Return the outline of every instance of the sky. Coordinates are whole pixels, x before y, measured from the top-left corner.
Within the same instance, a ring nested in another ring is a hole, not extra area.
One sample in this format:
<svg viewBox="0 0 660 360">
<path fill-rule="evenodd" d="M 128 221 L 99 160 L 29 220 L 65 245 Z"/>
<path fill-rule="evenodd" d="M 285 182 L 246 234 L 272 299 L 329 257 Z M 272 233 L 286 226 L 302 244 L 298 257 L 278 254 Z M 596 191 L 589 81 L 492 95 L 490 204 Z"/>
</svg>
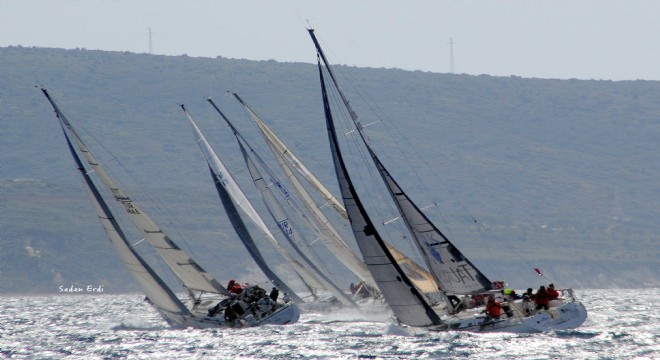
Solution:
<svg viewBox="0 0 660 360">
<path fill-rule="evenodd" d="M 316 53 L 305 28 L 312 25 L 332 63 L 363 67 L 390 68 L 448 73 L 539 78 L 617 80 L 660 80 L 660 0 L 500 0 L 494 1 L 460 0 L 234 0 L 181 0 L 0 0 L 0 47 L 15 46 L 120 51 L 150 53 L 150 28 L 152 54 L 227 58 L 315 63 Z"/>
</svg>

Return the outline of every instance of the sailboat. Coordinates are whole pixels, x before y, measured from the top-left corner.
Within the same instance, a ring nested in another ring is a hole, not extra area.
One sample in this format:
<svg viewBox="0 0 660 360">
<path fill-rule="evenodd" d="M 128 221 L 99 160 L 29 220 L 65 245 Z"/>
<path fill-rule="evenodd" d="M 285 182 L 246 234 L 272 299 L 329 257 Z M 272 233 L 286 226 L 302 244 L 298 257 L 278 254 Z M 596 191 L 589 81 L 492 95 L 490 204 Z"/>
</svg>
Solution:
<svg viewBox="0 0 660 360">
<path fill-rule="evenodd" d="M 294 270 L 308 287 L 313 298 L 312 302 L 326 302 L 333 303 L 337 301 L 347 307 L 354 307 L 358 305 L 341 289 L 335 283 L 329 276 L 328 271 L 319 261 L 319 257 L 314 251 L 302 238 L 293 220 L 289 216 L 287 212 L 277 200 L 272 190 L 276 188 L 286 192 L 282 184 L 276 180 L 274 175 L 270 171 L 266 177 L 262 175 L 253 158 L 268 172 L 269 169 L 232 123 L 209 97 L 208 101 L 230 128 L 235 136 L 250 175 L 256 187 L 259 191 L 270 215 L 280 229 L 282 235 L 293 251 L 293 255 L 281 246 L 267 228 L 254 209 L 246 198 L 242 202 L 244 203 L 243 207 L 252 214 L 251 219 L 259 221 L 255 222 L 270 241 L 275 244 L 278 251 L 292 265 Z M 230 193 L 232 198 L 240 199 L 245 198 L 231 175 L 224 175 L 225 183 L 230 184 L 236 184 L 235 189 Z M 212 155 L 207 158 L 220 160 L 215 151 L 205 142 L 198 142 L 205 152 Z M 318 290 L 330 292 L 331 298 L 321 299 L 318 295 Z M 186 109 L 182 107 L 191 124 L 195 124 Z M 200 140 L 203 136 L 196 127 L 196 135 Z M 266 182 L 269 177 L 271 183 Z"/>
<path fill-rule="evenodd" d="M 182 108 L 187 118 L 193 127 L 197 142 L 206 158 L 225 209 L 240 237 L 259 266 L 273 282 L 281 284 L 293 301 L 299 304 L 308 303 L 327 303 L 332 304 L 338 301 L 345 306 L 352 307 L 357 306 L 328 276 L 319 269 L 318 262 L 311 259 L 318 257 L 311 254 L 297 234 L 287 215 L 275 198 L 271 188 L 266 182 L 245 147 L 249 145 L 244 140 L 228 119 L 210 98 L 209 101 L 219 114 L 228 124 L 236 136 L 249 172 L 267 207 L 273 219 L 280 226 L 281 233 L 294 251 L 290 252 L 277 240 L 227 169 L 216 152 L 208 142 L 201 131 L 184 106 Z M 306 287 L 312 299 L 304 299 L 297 294 L 276 275 L 274 271 L 270 270 L 267 263 L 257 250 L 249 232 L 243 223 L 237 208 L 255 224 L 265 238 L 274 246 L 276 250 L 288 263 Z M 326 290 L 334 296 L 323 299 L 318 297 L 318 290 Z"/>
<path fill-rule="evenodd" d="M 587 312 L 583 304 L 576 299 L 572 289 L 564 289 L 564 297 L 547 310 L 526 312 L 521 301 L 509 300 L 510 310 L 505 317 L 483 316 L 481 309 L 465 307 L 466 300 L 502 293 L 431 221 L 404 191 L 380 160 L 364 133 L 364 129 L 341 87 L 312 29 L 307 29 L 316 49 L 322 98 L 327 130 L 335 171 L 341 194 L 356 241 L 366 264 L 397 321 L 404 326 L 432 331 L 460 330 L 480 332 L 484 331 L 529 332 L 571 329 L 579 326 L 586 320 Z M 444 306 L 434 306 L 414 285 L 398 263 L 367 211 L 359 193 L 353 183 L 338 141 L 338 137 L 328 92 L 334 90 L 338 96 L 340 104 L 350 117 L 360 141 L 366 149 L 385 186 L 414 242 L 444 297 Z M 330 80 L 330 87 L 326 83 L 326 73 Z"/>
<path fill-rule="evenodd" d="M 362 305 L 382 304 L 382 297 L 373 278 L 366 265 L 348 244 L 347 242 L 324 213 L 322 208 L 329 208 L 333 210 L 343 219 L 348 219 L 346 211 L 339 201 L 300 159 L 291 148 L 284 143 L 263 120 L 237 93 L 233 92 L 234 96 L 257 126 L 278 164 L 284 173 L 293 190 L 298 196 L 317 228 L 321 231 L 320 238 L 333 255 L 360 280 L 352 290 L 355 300 Z M 436 299 L 437 285 L 430 274 L 389 243 L 388 247 L 413 283 L 427 296 Z M 300 176 L 324 201 L 320 204 L 316 202 L 296 174 Z"/>
<path fill-rule="evenodd" d="M 266 291 L 257 286 L 250 286 L 231 292 L 225 288 L 172 240 L 151 218 L 147 213 L 120 188 L 100 164 L 45 88 L 40 89 L 50 103 L 58 119 L 71 154 L 83 179 L 84 185 L 105 231 L 120 257 L 146 296 L 147 300 L 170 326 L 178 328 L 204 328 L 256 326 L 267 324 L 294 324 L 299 318 L 299 308 L 293 303 L 277 302 L 275 296 L 269 296 Z M 94 173 L 110 194 L 121 206 L 127 215 L 171 271 L 186 292 L 188 300 L 184 303 L 143 258 L 136 250 L 135 245 L 130 243 L 93 178 Z M 82 155 L 88 165 L 83 163 Z"/>
</svg>

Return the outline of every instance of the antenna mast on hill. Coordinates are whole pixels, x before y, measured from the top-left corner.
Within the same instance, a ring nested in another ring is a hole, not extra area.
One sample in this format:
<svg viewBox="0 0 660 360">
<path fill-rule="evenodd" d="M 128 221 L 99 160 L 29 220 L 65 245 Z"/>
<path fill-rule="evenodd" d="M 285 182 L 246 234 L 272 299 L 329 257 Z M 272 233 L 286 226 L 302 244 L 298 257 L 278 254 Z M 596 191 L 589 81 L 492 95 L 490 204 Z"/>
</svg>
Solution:
<svg viewBox="0 0 660 360">
<path fill-rule="evenodd" d="M 149 54 L 152 54 L 153 50 L 152 43 L 152 32 L 151 27 L 148 27 L 148 50 Z"/>
<path fill-rule="evenodd" d="M 454 63 L 453 44 L 453 39 L 451 36 L 449 40 L 450 52 L 450 73 L 453 74 L 454 74 Z"/>
</svg>

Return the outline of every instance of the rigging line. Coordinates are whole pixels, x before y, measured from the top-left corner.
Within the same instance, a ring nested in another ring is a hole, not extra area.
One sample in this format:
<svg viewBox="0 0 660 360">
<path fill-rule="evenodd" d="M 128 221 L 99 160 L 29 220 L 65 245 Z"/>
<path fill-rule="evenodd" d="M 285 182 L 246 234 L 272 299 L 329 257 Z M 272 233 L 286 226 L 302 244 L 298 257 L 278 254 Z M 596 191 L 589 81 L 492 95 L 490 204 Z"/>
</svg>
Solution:
<svg viewBox="0 0 660 360">
<path fill-rule="evenodd" d="M 280 179 L 287 177 L 285 176 L 278 177 L 278 176 L 274 171 L 263 159 L 251 145 L 246 140 L 238 130 L 236 130 L 236 137 L 242 141 L 257 160 L 255 166 L 261 167 L 269 176 L 267 188 L 271 188 L 273 185 L 279 191 L 277 191 L 290 208 L 292 208 L 298 216 L 298 220 L 295 220 L 297 232 L 299 233 L 305 246 L 309 248 L 309 245 L 304 234 L 304 226 L 301 226 L 300 220 L 302 219 L 312 231 L 320 235 L 320 231 L 304 213 L 293 194 L 285 189 L 286 195 L 282 192 L 280 187 L 285 183 Z M 311 253 L 310 259 L 314 260 L 320 258 L 316 252 L 312 249 L 310 249 Z M 247 109 L 243 109 L 247 112 Z M 282 200 L 276 200 L 279 202 Z"/>
<path fill-rule="evenodd" d="M 365 144 L 356 136 L 347 136 L 346 139 L 349 146 L 349 151 L 354 155 L 350 157 L 355 165 L 358 161 L 355 156 L 355 153 L 359 154 L 360 161 L 358 166 L 354 166 L 360 174 L 367 172 L 367 178 L 371 179 L 371 193 L 375 188 L 376 196 L 370 196 L 362 201 L 369 201 L 370 206 L 367 211 L 376 213 L 380 219 L 388 219 L 399 213 L 389 194 L 386 190 L 379 172 L 372 161 Z M 333 85 L 329 91 L 335 108 L 340 110 L 339 116 L 344 122 L 344 127 L 355 130 L 355 125 L 338 93 L 338 91 Z M 393 241 L 395 238 L 407 239 L 406 245 L 419 261 L 421 257 L 419 251 L 409 238 L 405 236 L 408 231 L 401 222 L 398 222 L 387 232 Z M 391 215 L 386 215 L 384 211 L 387 211 Z M 396 230 L 398 236 L 392 233 Z M 380 201 L 375 200 L 380 198 Z"/>
<path fill-rule="evenodd" d="M 494 259 L 492 248 L 490 245 L 490 241 L 486 240 L 486 234 L 483 233 L 482 230 L 485 231 L 485 227 L 482 223 L 477 221 L 473 216 L 472 218 L 473 222 L 473 226 L 475 226 L 479 235 L 480 240 L 481 238 L 480 244 L 485 246 L 486 252 L 490 259 L 495 270 L 499 276 L 499 280 L 503 280 L 503 276 L 502 269 L 498 262 Z M 521 255 L 517 253 L 518 256 Z"/>
<path fill-rule="evenodd" d="M 400 149 L 405 148 L 401 146 L 401 139 L 403 139 L 408 150 L 414 148 L 404 133 L 398 130 L 395 123 L 385 111 L 380 107 L 378 102 L 374 101 L 369 92 L 365 91 L 361 82 L 357 82 L 357 87 L 353 81 L 346 81 L 355 91 L 365 104 L 384 125 L 384 127 L 390 137 L 398 140 L 392 142 Z M 426 185 L 424 181 L 418 181 L 421 186 L 427 195 L 431 194 L 430 190 Z M 342 72 L 342 75 L 350 79 L 354 79 L 351 69 L 346 69 L 350 71 Z M 418 180 L 424 179 L 418 172 L 416 167 L 412 167 L 412 171 Z M 428 169 L 433 169 L 433 168 L 424 157 L 421 159 Z M 394 124 L 395 132 L 400 136 L 395 137 L 388 123 Z M 367 125 L 363 125 L 363 128 L 374 123 L 374 122 Z M 388 122 L 382 120 L 387 118 Z M 415 158 L 420 158 L 419 156 L 415 156 Z M 437 175 L 436 178 L 440 178 Z"/>
<path fill-rule="evenodd" d="M 378 171 L 372 161 L 365 145 L 360 139 L 354 136 L 345 137 L 346 144 L 349 145 L 347 149 L 352 156 L 348 157 L 352 162 L 354 166 L 353 170 L 361 174 L 368 173 L 360 178 L 371 179 L 371 184 L 375 190 L 367 191 L 372 195 L 377 196 L 368 196 L 366 199 L 370 204 L 367 211 L 376 213 L 381 219 L 389 217 L 384 215 L 384 211 L 389 211 L 392 215 L 397 213 L 394 208 L 388 193 L 386 193 L 384 186 L 381 182 L 381 178 Z M 335 112 L 339 109 L 337 118 L 343 121 L 339 124 L 343 124 L 344 128 L 355 129 L 355 125 L 352 119 L 351 115 L 345 107 L 343 101 L 339 100 L 341 96 L 334 87 L 330 87 L 330 96 L 334 105 Z M 392 228 L 387 233 L 391 240 L 397 239 Z M 405 231 L 399 223 L 396 226 L 400 235 Z M 365 187 L 368 182 L 364 180 L 362 186 Z M 379 203 L 376 199 L 382 199 Z M 399 238 L 405 238 L 405 236 L 399 236 Z M 370 188 L 368 186 L 365 192 Z M 407 244 L 412 247 L 411 243 Z"/>
<path fill-rule="evenodd" d="M 299 241 L 295 238 L 287 238 L 287 242 L 290 242 L 297 254 L 301 256 L 303 255 L 297 252 L 303 249 L 307 249 L 305 256 L 316 266 L 322 271 L 328 272 L 327 267 L 313 248 L 309 246 L 304 233 L 304 226 L 302 226 L 298 218 L 296 226 L 296 233 L 299 238 Z M 255 167 L 261 167 L 269 176 L 271 182 L 268 187 L 274 184 L 272 182 L 274 178 L 280 185 L 282 182 L 274 172 L 250 144 L 234 126 L 227 123 L 233 133 L 238 141 L 247 148 L 256 160 Z M 297 214 L 305 220 L 309 227 L 311 225 L 310 220 L 303 216 L 300 208 L 288 192 L 289 196 L 284 199 L 290 207 L 292 207 Z M 291 221 L 287 219 L 282 221 L 278 221 L 278 234 L 284 234 L 285 230 L 281 224 Z M 243 110 L 248 111 L 247 105 L 243 104 Z M 312 228 L 313 231 L 320 233 L 318 229 Z M 275 201 L 280 202 L 279 198 L 275 198 Z M 250 109 L 257 117 L 259 116 Z M 284 195 L 281 191 L 279 195 Z M 282 210 L 286 212 L 283 208 Z"/>
<path fill-rule="evenodd" d="M 379 119 L 385 118 L 391 121 L 387 123 L 383 122 L 385 130 L 389 134 L 391 138 L 395 138 L 399 140 L 393 142 L 400 150 L 403 144 L 407 145 L 407 149 L 414 148 L 406 135 L 398 129 L 395 122 L 378 106 L 378 103 L 373 101 L 368 92 L 362 92 L 363 88 L 359 82 L 357 87 L 350 81 L 347 82 L 354 88 L 356 92 Z M 463 210 L 472 217 L 476 224 L 476 220 L 467 209 L 465 205 L 447 185 L 442 181 L 442 177 L 438 175 L 427 159 L 416 154 L 412 157 L 420 160 L 425 166 L 423 167 L 430 170 L 435 174 L 434 178 L 439 180 L 444 186 Z M 428 198 L 432 198 L 430 190 L 426 185 L 416 167 L 412 167 L 412 172 L 415 176 L 418 184 L 421 184 L 420 188 L 426 193 Z M 501 276 L 501 269 L 493 258 L 492 250 L 486 240 L 481 242 L 486 244 L 486 249 L 494 265 Z M 446 220 L 443 223 L 443 232 L 451 238 L 454 238 L 452 229 Z M 478 228 L 481 239 L 485 238 L 484 234 Z M 398 136 L 395 137 L 390 126 L 394 128 Z M 348 71 L 348 75 L 353 75 Z M 441 213 L 441 218 L 445 217 Z"/>
<path fill-rule="evenodd" d="M 146 204 L 154 204 L 148 206 L 149 212 L 164 218 L 166 220 L 162 220 L 156 225 L 163 229 L 168 229 L 169 232 L 177 234 L 177 243 L 184 245 L 184 250 L 192 256 L 197 258 L 197 255 L 186 239 L 181 233 L 179 229 L 180 220 L 163 203 L 160 197 L 144 186 L 132 170 L 127 167 L 122 160 L 101 141 L 85 127 L 82 127 L 77 124 L 75 129 L 79 129 L 105 152 L 110 156 L 110 160 L 106 161 L 97 161 L 108 173 L 112 175 L 113 171 L 112 163 L 116 163 L 126 176 L 131 182 L 132 186 L 128 187 L 123 184 L 124 182 L 117 179 L 115 175 L 119 175 L 115 172 L 113 177 L 114 182 L 125 191 L 130 199 L 135 201 L 133 194 L 139 192 L 138 202 L 142 208 Z M 167 226 L 161 227 L 163 222 L 173 226 Z M 130 188 L 137 189 L 137 191 L 130 191 Z M 92 168 L 89 173 L 95 172 Z"/>
</svg>

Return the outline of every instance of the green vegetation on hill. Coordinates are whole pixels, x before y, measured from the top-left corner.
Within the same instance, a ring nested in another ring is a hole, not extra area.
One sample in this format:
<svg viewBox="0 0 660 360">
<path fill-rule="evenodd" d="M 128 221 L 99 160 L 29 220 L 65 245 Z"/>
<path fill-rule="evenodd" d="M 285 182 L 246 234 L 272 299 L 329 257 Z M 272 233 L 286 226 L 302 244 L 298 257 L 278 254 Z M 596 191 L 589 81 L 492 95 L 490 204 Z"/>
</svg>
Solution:
<svg viewBox="0 0 660 360">
<path fill-rule="evenodd" d="M 395 132 L 387 133 L 385 126 L 371 125 L 368 132 L 386 164 L 415 199 L 437 203 L 434 213 L 457 245 L 493 278 L 502 277 L 520 288 L 540 281 L 530 268 L 539 267 L 559 284 L 589 287 L 659 286 L 660 212 L 660 101 L 660 82 L 553 80 L 441 74 L 395 70 L 337 67 L 347 91 L 364 123 L 374 122 L 373 105 Z M 327 184 L 336 189 L 329 156 L 315 65 L 266 61 L 158 56 L 116 52 L 10 47 L 0 49 L 0 292 L 57 292 L 59 286 L 105 284 L 109 292 L 137 290 L 105 236 L 86 197 L 50 106 L 35 86 L 45 86 L 103 161 L 108 163 L 135 198 L 156 213 L 155 218 L 184 242 L 203 266 L 221 279 L 254 277 L 258 273 L 238 243 L 218 201 L 205 164 L 178 104 L 184 102 L 230 168 L 245 178 L 242 161 L 234 139 L 203 99 L 211 95 L 254 145 L 261 142 L 255 129 L 226 90 L 237 91 L 287 140 L 296 144 L 296 151 Z M 244 178 L 243 187 L 258 202 L 250 181 Z M 360 102 L 368 96 L 371 105 Z"/>
</svg>

